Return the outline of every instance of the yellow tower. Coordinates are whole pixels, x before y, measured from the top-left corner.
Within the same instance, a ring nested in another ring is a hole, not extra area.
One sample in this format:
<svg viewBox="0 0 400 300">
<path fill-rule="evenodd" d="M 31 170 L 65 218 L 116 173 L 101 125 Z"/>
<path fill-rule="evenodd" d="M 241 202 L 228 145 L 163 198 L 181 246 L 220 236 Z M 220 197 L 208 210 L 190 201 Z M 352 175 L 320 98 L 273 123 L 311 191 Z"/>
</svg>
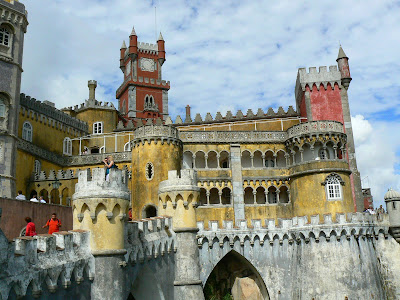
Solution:
<svg viewBox="0 0 400 300">
<path fill-rule="evenodd" d="M 160 125 L 149 125 L 140 127 L 135 130 L 135 137 L 132 143 L 132 216 L 135 219 L 153 217 L 157 215 L 158 197 L 157 193 L 160 182 L 167 179 L 169 170 L 180 170 L 182 154 L 182 143 L 178 136 L 178 130 L 170 126 Z"/>
<path fill-rule="evenodd" d="M 95 254 L 117 250 L 124 252 L 124 226 L 129 206 L 129 193 L 126 175 L 122 170 L 112 169 L 110 171 L 109 181 L 105 181 L 105 169 L 96 168 L 92 170 L 92 177 L 89 170 L 79 171 L 78 178 L 78 182 L 75 188 L 75 193 L 72 197 L 73 203 L 73 226 L 74 230 L 79 229 L 91 231 L 90 239 L 90 243 L 93 255 Z"/>
<path fill-rule="evenodd" d="M 126 298 L 124 289 L 126 278 L 123 268 L 126 264 L 124 256 L 127 252 L 124 246 L 124 229 L 129 206 L 129 202 L 130 198 L 127 183 L 127 177 L 125 171 L 114 169 L 110 169 L 109 181 L 105 181 L 105 169 L 96 168 L 92 170 L 92 177 L 89 170 L 80 171 L 78 175 L 78 182 L 75 188 L 75 193 L 72 197 L 73 203 L 73 226 L 74 230 L 85 230 L 90 231 L 90 245 L 91 251 L 94 257 L 95 270 L 94 281 L 91 287 L 91 299 L 97 300 L 104 299 L 122 299 Z"/>
</svg>

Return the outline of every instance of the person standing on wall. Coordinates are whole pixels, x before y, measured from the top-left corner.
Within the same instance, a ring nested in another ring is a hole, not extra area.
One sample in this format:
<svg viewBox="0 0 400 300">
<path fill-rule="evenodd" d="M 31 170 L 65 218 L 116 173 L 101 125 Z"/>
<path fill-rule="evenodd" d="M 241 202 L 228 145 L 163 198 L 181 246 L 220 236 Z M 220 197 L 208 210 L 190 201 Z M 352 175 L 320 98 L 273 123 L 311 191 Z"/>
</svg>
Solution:
<svg viewBox="0 0 400 300">
<path fill-rule="evenodd" d="M 110 169 L 113 168 L 117 168 L 113 160 L 113 157 L 110 155 L 103 160 L 104 165 L 105 163 L 106 171 L 106 176 L 105 180 L 108 181 L 109 181 L 109 177 Z"/>
<path fill-rule="evenodd" d="M 61 223 L 59 219 L 57 218 L 56 213 L 53 213 L 52 216 L 52 218 L 47 221 L 46 225 L 43 226 L 43 228 L 49 227 L 49 229 L 48 233 L 51 234 L 55 232 L 59 232 L 59 228 L 61 227 Z"/>
<path fill-rule="evenodd" d="M 27 223 L 27 224 L 25 232 L 25 236 L 33 236 L 37 235 L 35 225 L 32 221 L 30 217 L 26 217 L 25 220 Z"/>
</svg>

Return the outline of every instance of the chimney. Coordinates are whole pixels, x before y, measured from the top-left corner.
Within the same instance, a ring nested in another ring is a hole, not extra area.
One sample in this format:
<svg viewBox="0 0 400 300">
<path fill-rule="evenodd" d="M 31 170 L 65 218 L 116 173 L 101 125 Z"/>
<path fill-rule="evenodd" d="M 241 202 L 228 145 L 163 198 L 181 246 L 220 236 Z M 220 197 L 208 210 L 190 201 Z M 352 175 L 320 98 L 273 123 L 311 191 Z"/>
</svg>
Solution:
<svg viewBox="0 0 400 300">
<path fill-rule="evenodd" d="M 94 100 L 95 98 L 95 90 L 97 86 L 97 81 L 95 80 L 90 80 L 88 81 L 89 93 L 89 100 Z"/>
<path fill-rule="evenodd" d="M 184 108 L 186 108 L 186 114 L 185 123 L 189 123 L 192 122 L 191 117 L 190 106 L 188 105 Z"/>
</svg>

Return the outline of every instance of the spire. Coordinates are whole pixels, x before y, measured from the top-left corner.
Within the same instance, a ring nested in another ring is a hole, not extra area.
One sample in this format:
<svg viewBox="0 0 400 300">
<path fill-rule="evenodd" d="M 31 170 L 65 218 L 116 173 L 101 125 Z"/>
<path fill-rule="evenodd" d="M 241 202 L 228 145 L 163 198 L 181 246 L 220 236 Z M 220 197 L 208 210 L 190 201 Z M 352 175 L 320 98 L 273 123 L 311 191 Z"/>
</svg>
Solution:
<svg viewBox="0 0 400 300">
<path fill-rule="evenodd" d="M 124 40 L 123 41 L 122 45 L 120 49 L 126 49 L 127 47 Z"/>
<path fill-rule="evenodd" d="M 342 47 L 341 48 L 341 44 L 340 46 L 338 55 L 337 60 L 343 58 L 348 58 L 345 53 Z"/>
<path fill-rule="evenodd" d="M 158 41 L 161 41 L 159 40 L 164 41 L 163 37 L 161 33 L 161 31 L 158 38 Z"/>
<path fill-rule="evenodd" d="M 130 35 L 132 36 L 132 35 L 136 36 L 136 33 L 133 25 L 132 31 Z"/>
</svg>

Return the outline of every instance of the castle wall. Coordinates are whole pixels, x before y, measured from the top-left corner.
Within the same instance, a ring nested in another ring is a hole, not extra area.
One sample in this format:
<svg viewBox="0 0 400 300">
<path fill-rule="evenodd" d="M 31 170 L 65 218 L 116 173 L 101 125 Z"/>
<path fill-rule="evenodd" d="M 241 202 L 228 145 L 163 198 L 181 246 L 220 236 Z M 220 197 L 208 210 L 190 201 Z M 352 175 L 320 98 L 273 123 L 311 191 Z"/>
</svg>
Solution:
<svg viewBox="0 0 400 300">
<path fill-rule="evenodd" d="M 391 236 L 387 235 L 387 225 L 372 224 L 370 216 L 350 215 L 347 222 L 343 215 L 336 215 L 337 223 L 332 223 L 330 215 L 325 217 L 324 222 L 319 223 L 319 216 L 314 217 L 308 225 L 305 218 L 295 218 L 291 220 L 281 220 L 278 228 L 273 221 L 266 227 L 261 227 L 259 222 L 253 222 L 253 229 L 248 229 L 245 221 L 237 228 L 233 228 L 231 223 L 225 223 L 224 228 L 218 228 L 216 223 L 210 230 L 203 230 L 203 223 L 198 223 L 200 228 L 199 235 L 200 261 L 202 269 L 201 276 L 204 285 L 217 263 L 230 251 L 235 251 L 249 261 L 256 271 L 262 278 L 267 288 L 270 299 L 346 299 L 397 299 L 399 291 L 398 279 L 395 274 L 399 272 L 400 262 L 399 257 L 392 254 L 399 251 L 400 247 Z"/>
<path fill-rule="evenodd" d="M 30 202 L 22 200 L 8 199 L 0 198 L 0 206 L 3 212 L 0 225 L 1 230 L 2 230 L 9 241 L 19 236 L 22 229 L 26 226 L 25 217 L 30 217 L 36 225 L 36 230 L 38 234 L 44 234 L 48 232 L 48 228 L 42 228 L 51 217 L 51 214 L 55 212 L 62 223 L 61 229 L 64 231 L 68 230 L 72 230 L 72 208 L 58 205 L 44 204 Z"/>
<path fill-rule="evenodd" d="M 49 190 L 49 187 L 40 186 L 40 187 L 34 185 L 32 178 L 32 175 L 34 171 L 34 163 L 37 158 L 41 162 L 41 170 L 42 170 L 47 172 L 51 170 L 57 170 L 61 168 L 61 166 L 55 164 L 35 156 L 30 153 L 26 152 L 22 150 L 18 149 L 17 151 L 16 169 L 16 173 L 18 174 L 16 182 L 16 191 L 21 190 L 28 199 L 33 189 L 39 194 L 39 191 L 44 188 Z"/>
<path fill-rule="evenodd" d="M 93 123 L 101 121 L 103 124 L 103 133 L 107 133 L 111 132 L 115 129 L 118 122 L 118 118 L 116 110 L 96 108 L 89 108 L 84 110 L 83 110 L 76 113 L 76 117 L 88 124 L 88 129 L 89 133 L 93 134 Z"/>
</svg>

